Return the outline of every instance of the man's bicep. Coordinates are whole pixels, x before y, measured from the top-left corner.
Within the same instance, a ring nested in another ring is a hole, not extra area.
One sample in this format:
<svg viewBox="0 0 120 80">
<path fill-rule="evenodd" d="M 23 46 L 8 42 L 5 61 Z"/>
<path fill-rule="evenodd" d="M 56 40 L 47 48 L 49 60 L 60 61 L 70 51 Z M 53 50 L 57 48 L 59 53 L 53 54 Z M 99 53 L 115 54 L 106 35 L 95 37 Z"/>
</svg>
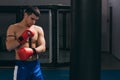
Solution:
<svg viewBox="0 0 120 80">
<path fill-rule="evenodd" d="M 45 45 L 46 44 L 44 36 L 40 36 L 38 40 L 38 45 Z"/>
<path fill-rule="evenodd" d="M 7 31 L 6 36 L 7 41 L 8 40 L 15 39 L 16 37 L 16 35 L 13 28 L 10 26 Z"/>
<path fill-rule="evenodd" d="M 42 28 L 40 26 L 39 28 L 39 34 L 38 38 L 39 36 L 38 43 L 40 45 L 45 45 L 46 43 L 44 35 L 44 32 Z"/>
</svg>

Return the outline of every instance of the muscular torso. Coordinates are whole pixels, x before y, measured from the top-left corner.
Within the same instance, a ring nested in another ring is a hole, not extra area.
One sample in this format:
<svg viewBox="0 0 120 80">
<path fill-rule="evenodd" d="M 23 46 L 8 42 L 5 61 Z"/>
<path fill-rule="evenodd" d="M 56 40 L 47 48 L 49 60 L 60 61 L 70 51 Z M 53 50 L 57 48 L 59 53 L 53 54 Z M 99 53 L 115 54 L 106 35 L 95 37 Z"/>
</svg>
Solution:
<svg viewBox="0 0 120 80">
<path fill-rule="evenodd" d="M 33 37 L 32 36 L 32 40 L 31 44 L 32 48 L 35 48 L 37 46 L 37 42 L 38 36 L 37 27 L 34 25 L 30 27 L 26 27 L 22 26 L 19 24 L 15 24 L 14 27 L 14 33 L 16 37 L 15 41 L 26 29 L 29 29 L 33 31 L 35 33 Z M 29 38 L 26 42 L 26 43 L 23 44 L 19 47 L 15 49 L 16 55 L 16 59 L 19 60 L 20 59 L 17 53 L 17 50 L 22 47 L 29 47 L 30 46 L 29 43 Z"/>
</svg>

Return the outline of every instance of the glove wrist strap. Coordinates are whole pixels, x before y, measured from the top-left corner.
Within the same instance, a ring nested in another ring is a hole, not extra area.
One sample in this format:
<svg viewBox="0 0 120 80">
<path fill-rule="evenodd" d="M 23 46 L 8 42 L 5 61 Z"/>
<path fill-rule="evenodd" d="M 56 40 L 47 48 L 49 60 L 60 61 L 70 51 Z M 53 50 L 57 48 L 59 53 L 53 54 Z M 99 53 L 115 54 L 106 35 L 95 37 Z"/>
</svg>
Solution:
<svg viewBox="0 0 120 80">
<path fill-rule="evenodd" d="M 37 53 L 35 48 L 32 48 L 32 49 L 35 55 Z"/>
</svg>

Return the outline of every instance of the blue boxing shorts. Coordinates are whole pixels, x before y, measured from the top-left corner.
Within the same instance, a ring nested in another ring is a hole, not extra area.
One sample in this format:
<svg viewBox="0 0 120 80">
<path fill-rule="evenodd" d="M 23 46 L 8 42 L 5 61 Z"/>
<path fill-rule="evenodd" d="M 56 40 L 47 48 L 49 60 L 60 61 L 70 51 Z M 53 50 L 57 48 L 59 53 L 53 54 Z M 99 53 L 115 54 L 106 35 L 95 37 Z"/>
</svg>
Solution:
<svg viewBox="0 0 120 80">
<path fill-rule="evenodd" d="M 43 77 L 42 72 L 40 66 L 40 61 L 39 60 L 29 61 L 24 61 L 16 60 L 16 63 L 14 71 L 14 79 L 12 80 L 44 80 Z"/>
</svg>

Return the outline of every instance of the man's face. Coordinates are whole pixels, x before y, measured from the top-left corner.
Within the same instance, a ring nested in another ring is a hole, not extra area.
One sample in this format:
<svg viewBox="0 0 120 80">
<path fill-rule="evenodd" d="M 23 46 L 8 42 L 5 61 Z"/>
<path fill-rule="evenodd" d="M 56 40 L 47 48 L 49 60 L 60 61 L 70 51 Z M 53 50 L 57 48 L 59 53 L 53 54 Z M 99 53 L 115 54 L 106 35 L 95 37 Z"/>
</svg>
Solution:
<svg viewBox="0 0 120 80">
<path fill-rule="evenodd" d="M 30 26 L 34 25 L 39 18 L 40 17 L 38 17 L 34 14 L 30 14 L 32 15 L 26 15 L 26 22 L 28 26 Z"/>
</svg>

